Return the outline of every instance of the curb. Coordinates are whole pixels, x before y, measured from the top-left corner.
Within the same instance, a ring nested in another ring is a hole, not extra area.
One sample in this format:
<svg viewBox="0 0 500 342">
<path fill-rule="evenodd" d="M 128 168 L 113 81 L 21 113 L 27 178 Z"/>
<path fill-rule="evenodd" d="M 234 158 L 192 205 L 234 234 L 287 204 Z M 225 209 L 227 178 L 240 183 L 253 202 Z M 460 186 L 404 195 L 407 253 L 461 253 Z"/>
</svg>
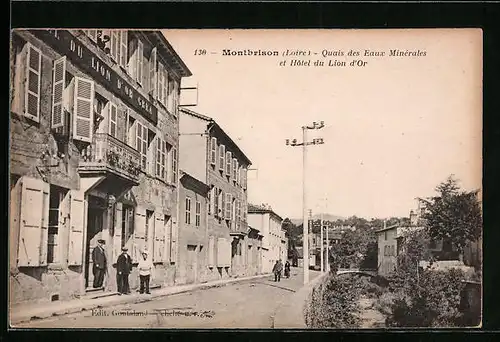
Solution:
<svg viewBox="0 0 500 342">
<path fill-rule="evenodd" d="M 304 309 L 308 299 L 313 289 L 327 277 L 330 273 L 326 272 L 324 274 L 320 274 L 307 284 L 294 293 L 290 299 L 286 302 L 278 307 L 273 316 L 273 329 L 305 329 L 307 328 L 304 315 Z"/>
<path fill-rule="evenodd" d="M 225 286 L 230 284 L 249 280 L 262 278 L 270 276 L 270 274 L 262 274 L 262 275 L 240 278 L 234 278 L 206 283 L 201 284 L 181 285 L 176 288 L 172 287 L 161 288 L 157 290 L 147 297 L 141 297 L 137 294 L 126 296 L 115 297 L 114 295 L 106 297 L 87 299 L 88 303 L 81 303 L 71 307 L 52 310 L 48 310 L 35 314 L 31 314 L 19 315 L 15 318 L 11 316 L 10 321 L 11 327 L 17 324 L 54 317 L 67 315 L 71 314 L 110 306 L 126 304 L 135 304 L 147 302 L 160 298 L 167 297 L 171 295 L 185 293 L 193 291 Z"/>
</svg>

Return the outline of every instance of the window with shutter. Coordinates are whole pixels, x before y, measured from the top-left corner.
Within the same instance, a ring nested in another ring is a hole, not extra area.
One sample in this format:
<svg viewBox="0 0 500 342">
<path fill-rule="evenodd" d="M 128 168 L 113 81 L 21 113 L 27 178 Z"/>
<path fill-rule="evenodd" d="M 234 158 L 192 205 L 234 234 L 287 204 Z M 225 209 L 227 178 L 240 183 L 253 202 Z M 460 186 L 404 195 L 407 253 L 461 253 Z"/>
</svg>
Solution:
<svg viewBox="0 0 500 342">
<path fill-rule="evenodd" d="M 223 219 L 225 218 L 226 208 L 225 204 L 226 202 L 226 195 L 221 188 L 220 192 L 220 196 L 221 200 L 219 210 L 220 214 L 219 217 Z"/>
<path fill-rule="evenodd" d="M 232 173 L 232 177 L 233 181 L 236 181 L 237 176 L 238 162 L 236 158 L 233 158 Z"/>
<path fill-rule="evenodd" d="M 216 188 L 214 187 L 212 187 L 209 193 L 209 204 L 210 202 L 209 209 L 209 214 L 216 214 Z"/>
<path fill-rule="evenodd" d="M 117 107 L 114 103 L 110 102 L 108 107 L 109 131 L 108 133 L 112 136 L 116 138 L 118 137 L 118 134 L 117 129 L 118 131 L 117 122 L 117 117 L 118 113 L 117 112 Z"/>
<path fill-rule="evenodd" d="M 84 228 L 85 216 L 84 196 L 84 192 L 80 190 L 70 190 L 70 223 L 69 242 L 68 261 L 68 265 L 75 266 L 82 265 L 83 261 Z"/>
<path fill-rule="evenodd" d="M 211 140 L 210 159 L 212 165 L 216 165 L 217 155 L 217 139 L 214 137 L 212 137 Z"/>
<path fill-rule="evenodd" d="M 166 181 L 166 173 L 167 151 L 167 145 L 165 141 L 159 137 L 158 136 L 157 141 L 156 168 L 156 176 L 161 179 Z"/>
<path fill-rule="evenodd" d="M 135 216 L 134 237 L 133 246 L 131 254 L 132 259 L 134 262 L 138 262 L 141 252 L 141 251 L 145 249 L 146 245 L 145 241 L 146 235 L 146 210 L 139 206 L 136 209 Z"/>
<path fill-rule="evenodd" d="M 201 203 L 200 201 L 196 201 L 195 214 L 195 225 L 196 227 L 200 227 L 201 221 Z"/>
<path fill-rule="evenodd" d="M 136 68 L 137 72 L 136 76 L 136 80 L 139 84 L 143 85 L 143 71 L 144 59 L 143 42 L 140 40 L 138 40 L 137 43 L 136 56 L 137 54 L 136 61 L 137 64 Z"/>
<path fill-rule="evenodd" d="M 231 220 L 232 216 L 232 196 L 230 193 L 226 193 L 225 206 L 226 213 L 225 214 L 225 219 L 227 220 Z"/>
<path fill-rule="evenodd" d="M 243 189 L 247 189 L 247 171 L 246 167 L 242 167 L 241 172 L 242 181 L 241 179 L 242 184 L 242 187 Z"/>
<path fill-rule="evenodd" d="M 128 31 L 124 30 L 119 31 L 120 43 L 120 48 L 119 65 L 125 69 L 127 68 L 128 56 Z"/>
<path fill-rule="evenodd" d="M 156 47 L 152 49 L 149 62 L 149 79 L 150 83 L 149 90 L 151 95 L 155 98 L 156 96 L 157 82 L 158 84 L 157 75 L 157 49 Z"/>
<path fill-rule="evenodd" d="M 94 92 L 94 81 L 79 77 L 75 77 L 74 103 L 73 128 L 73 139 L 88 142 L 92 142 L 93 128 L 93 114 Z"/>
<path fill-rule="evenodd" d="M 237 168 L 236 183 L 239 185 L 241 185 L 241 166 L 238 166 Z"/>
<path fill-rule="evenodd" d="M 172 222 L 171 227 L 171 242 L 170 261 L 172 263 L 176 263 L 177 259 L 177 239 L 178 227 L 176 223 Z"/>
<path fill-rule="evenodd" d="M 121 44 L 120 39 L 120 31 L 118 30 L 111 30 L 110 33 L 110 54 L 114 61 L 118 63 L 121 61 L 119 59 L 120 51 Z"/>
<path fill-rule="evenodd" d="M 230 152 L 226 152 L 226 169 L 225 173 L 230 176 L 231 175 L 232 157 L 232 153 Z"/>
<path fill-rule="evenodd" d="M 113 261 L 116 261 L 118 256 L 121 252 L 122 242 L 122 230 L 124 230 L 124 209 L 122 203 L 117 202 L 114 207 L 114 225 L 113 238 L 112 255 L 110 256 Z"/>
<path fill-rule="evenodd" d="M 50 185 L 41 180 L 25 176 L 22 178 L 20 216 L 20 234 L 19 239 L 17 267 L 33 267 L 47 265 L 48 228 Z"/>
<path fill-rule="evenodd" d="M 209 238 L 208 245 L 208 259 L 207 266 L 210 268 L 214 267 L 215 261 L 215 238 L 214 236 L 210 236 Z"/>
<path fill-rule="evenodd" d="M 177 150 L 176 148 L 172 148 L 171 150 L 172 160 L 172 179 L 171 181 L 174 185 L 177 181 L 177 158 L 178 158 L 177 154 Z"/>
<path fill-rule="evenodd" d="M 174 100 L 175 87 L 174 86 L 174 81 L 171 76 L 167 76 L 167 83 L 168 81 L 167 90 L 168 88 L 167 95 L 167 110 L 172 114 L 174 114 L 173 108 Z"/>
<path fill-rule="evenodd" d="M 26 69 L 25 94 L 25 102 L 24 115 L 34 121 L 39 123 L 40 109 L 40 99 L 41 77 L 41 59 L 42 55 L 40 50 L 27 42 L 27 58 Z"/>
<path fill-rule="evenodd" d="M 136 133 L 136 149 L 139 151 L 140 155 L 141 170 L 146 170 L 147 165 L 148 143 L 148 130 L 146 126 L 141 124 L 140 122 L 137 122 Z"/>
<path fill-rule="evenodd" d="M 219 169 L 222 171 L 224 171 L 225 167 L 225 146 L 221 144 L 219 147 Z"/>
<path fill-rule="evenodd" d="M 165 91 L 164 86 L 165 69 L 162 63 L 158 63 L 158 67 L 157 80 L 158 80 L 157 85 L 158 85 L 157 90 L 157 98 L 160 103 L 164 105 L 165 105 L 164 100 Z"/>
<path fill-rule="evenodd" d="M 153 257 L 153 262 L 160 262 L 164 261 L 165 237 L 165 226 L 164 219 L 163 215 L 156 213 L 155 216 L 154 234 Z"/>
<path fill-rule="evenodd" d="M 52 113 L 51 128 L 53 129 L 62 128 L 64 125 L 64 103 L 63 105 L 64 97 L 63 95 L 65 86 L 66 64 L 66 56 L 65 56 L 54 61 L 53 68 L 53 80 L 52 103 Z"/>
<path fill-rule="evenodd" d="M 190 217 L 191 219 L 191 200 L 188 196 L 185 200 L 185 223 L 189 225 L 191 222 Z"/>
</svg>

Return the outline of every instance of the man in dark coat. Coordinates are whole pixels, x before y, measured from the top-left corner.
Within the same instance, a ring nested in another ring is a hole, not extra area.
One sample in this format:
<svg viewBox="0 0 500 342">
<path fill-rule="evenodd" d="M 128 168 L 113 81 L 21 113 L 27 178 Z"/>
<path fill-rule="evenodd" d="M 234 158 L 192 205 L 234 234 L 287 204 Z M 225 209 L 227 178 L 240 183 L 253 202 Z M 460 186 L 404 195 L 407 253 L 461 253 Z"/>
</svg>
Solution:
<svg viewBox="0 0 500 342">
<path fill-rule="evenodd" d="M 282 260 L 277 260 L 273 268 L 272 272 L 274 273 L 275 277 L 275 282 L 279 282 L 281 277 L 281 273 L 283 269 L 283 265 L 281 261 Z"/>
<path fill-rule="evenodd" d="M 101 239 L 98 240 L 98 245 L 92 250 L 93 272 L 94 277 L 93 284 L 93 288 L 101 288 L 103 285 L 104 276 L 106 272 L 107 266 L 107 260 L 104 248 L 105 241 Z"/>
<path fill-rule="evenodd" d="M 130 294 L 129 280 L 128 278 L 130 273 L 132 269 L 132 261 L 131 257 L 127 254 L 128 248 L 126 247 L 122 247 L 122 254 L 118 257 L 117 262 L 117 285 L 119 294 Z"/>
</svg>

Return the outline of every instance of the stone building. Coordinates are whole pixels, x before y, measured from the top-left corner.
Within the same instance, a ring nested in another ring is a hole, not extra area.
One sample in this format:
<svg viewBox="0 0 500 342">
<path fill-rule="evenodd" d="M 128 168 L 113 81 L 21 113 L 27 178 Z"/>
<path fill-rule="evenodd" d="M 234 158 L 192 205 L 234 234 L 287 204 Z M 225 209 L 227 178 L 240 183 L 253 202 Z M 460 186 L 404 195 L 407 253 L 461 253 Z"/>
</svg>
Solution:
<svg viewBox="0 0 500 342">
<path fill-rule="evenodd" d="M 210 190 L 208 194 L 208 239 L 206 253 L 207 262 L 206 281 L 250 274 L 246 263 L 249 246 L 247 243 L 250 230 L 247 223 L 247 169 L 252 164 L 248 158 L 221 127 L 211 118 L 188 109 L 182 108 L 180 118 L 180 146 L 181 151 L 180 166 L 193 177 L 209 186 Z M 179 248 L 188 248 L 186 245 Z"/>
<path fill-rule="evenodd" d="M 175 279 L 176 284 L 195 283 L 206 280 L 208 264 L 206 249 L 208 248 L 207 199 L 209 188 L 206 184 L 198 180 L 182 170 L 181 169 L 180 188 L 180 199 L 179 204 L 180 208 L 179 233 L 179 249 L 178 272 Z"/>
<path fill-rule="evenodd" d="M 283 263 L 287 260 L 288 254 L 288 239 L 285 235 L 286 233 L 282 226 L 283 219 L 268 206 L 248 205 L 248 223 L 254 228 L 259 230 L 262 236 L 261 257 L 262 272 L 267 273 L 271 272 L 274 264 L 277 260 L 281 259 Z"/>
<path fill-rule="evenodd" d="M 127 246 L 135 263 L 142 249 L 148 249 L 153 258 L 157 276 L 155 282 L 172 285 L 177 262 L 178 144 L 179 115 L 177 111 L 181 78 L 192 75 L 160 31 L 91 30 L 15 30 L 12 35 L 11 55 L 10 176 L 10 302 L 62 300 L 80 296 L 91 290 L 115 291 L 115 262 L 122 246 Z M 93 277 L 91 254 L 98 238 L 105 240 L 108 265 L 103 288 L 91 289 Z M 138 284 L 135 266 L 130 279 L 132 288 Z"/>
</svg>

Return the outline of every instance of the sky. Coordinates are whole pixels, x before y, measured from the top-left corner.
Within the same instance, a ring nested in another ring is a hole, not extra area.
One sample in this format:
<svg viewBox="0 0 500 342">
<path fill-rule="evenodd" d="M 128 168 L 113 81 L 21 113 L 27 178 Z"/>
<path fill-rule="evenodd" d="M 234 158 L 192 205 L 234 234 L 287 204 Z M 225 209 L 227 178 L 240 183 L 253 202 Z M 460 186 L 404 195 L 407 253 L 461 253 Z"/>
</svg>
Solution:
<svg viewBox="0 0 500 342">
<path fill-rule="evenodd" d="M 324 129 L 308 131 L 308 140 L 318 137 L 324 138 L 324 144 L 307 147 L 306 178 L 307 207 L 314 213 L 325 212 L 346 217 L 354 215 L 369 219 L 375 217 L 407 216 L 416 206 L 416 197 L 432 196 L 437 185 L 451 174 L 460 180 L 460 185 L 467 190 L 481 188 L 482 178 L 482 43 L 480 30 L 211 30 L 164 30 L 164 35 L 194 75 L 183 80 L 182 87 L 197 86 L 197 105 L 190 109 L 214 118 L 239 146 L 252 162 L 248 177 L 248 201 L 256 204 L 267 203 L 282 217 L 301 218 L 303 211 L 303 156 L 301 147 L 286 146 L 285 139 L 302 140 L 302 126 L 324 120 Z M 280 56 L 222 56 L 222 49 L 277 50 Z M 311 66 L 289 66 L 291 58 L 281 55 L 286 49 L 311 51 L 311 56 L 299 57 L 303 61 L 311 60 Z M 342 51 L 346 54 L 351 49 L 363 54 L 365 50 L 386 52 L 384 57 L 322 56 L 323 51 Z M 389 57 L 390 49 L 425 51 L 425 57 Z M 317 59 L 324 62 L 345 61 L 346 67 L 312 66 Z M 368 63 L 363 67 L 349 67 L 351 60 L 362 60 Z M 186 92 L 181 101 L 193 103 L 194 97 Z M 202 55 L 194 55 L 197 49 L 207 51 Z M 280 61 L 286 61 L 286 66 L 279 66 Z"/>
</svg>

